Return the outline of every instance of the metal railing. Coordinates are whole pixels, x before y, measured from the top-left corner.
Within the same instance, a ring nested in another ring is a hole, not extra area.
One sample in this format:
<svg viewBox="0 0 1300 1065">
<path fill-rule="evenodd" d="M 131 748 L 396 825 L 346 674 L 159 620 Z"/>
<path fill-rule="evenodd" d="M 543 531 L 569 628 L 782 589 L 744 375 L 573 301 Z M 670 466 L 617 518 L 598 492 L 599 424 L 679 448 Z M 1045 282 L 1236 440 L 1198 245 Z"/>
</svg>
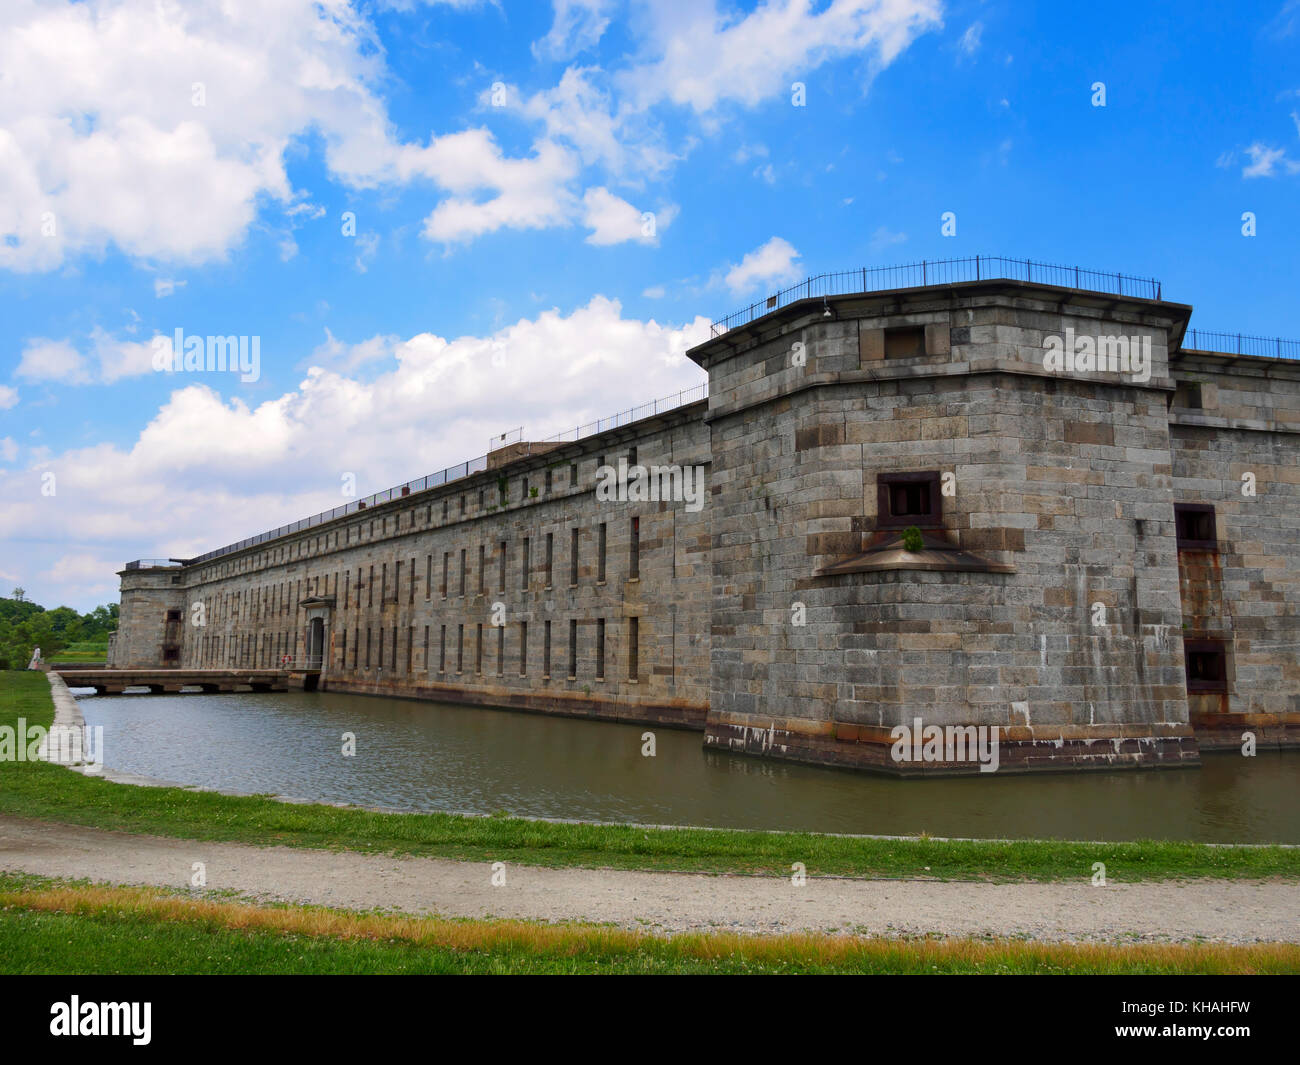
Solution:
<svg viewBox="0 0 1300 1065">
<path fill-rule="evenodd" d="M 1159 280 L 1085 268 L 995 256 L 976 256 L 964 258 L 930 260 L 885 267 L 865 268 L 816 275 L 712 323 L 711 335 L 715 337 L 793 302 L 804 299 L 983 280 L 1013 280 L 1155 300 L 1161 299 L 1162 286 Z"/>
<path fill-rule="evenodd" d="M 139 560 L 127 563 L 125 569 L 137 569 L 157 565 L 198 564 L 288 535 L 318 526 L 349 514 L 357 513 L 375 505 L 441 486 L 487 469 L 488 455 L 484 454 L 416 480 L 411 481 L 281 527 L 205 553 L 185 562 L 181 560 Z M 546 438 L 543 443 L 573 441 L 692 403 L 707 397 L 707 383 L 680 392 Z"/>
<path fill-rule="evenodd" d="M 136 561 L 127 562 L 124 568 L 128 570 L 133 570 L 145 568 L 170 567 L 177 567 L 184 564 L 182 560 L 174 559 L 141 559 Z"/>
<path fill-rule="evenodd" d="M 286 655 L 281 656 L 275 663 L 275 667 L 283 671 L 289 671 L 320 670 L 323 665 L 323 655 L 319 654 L 313 655 Z"/>
<path fill-rule="evenodd" d="M 545 438 L 539 443 L 565 442 L 576 440 L 603 432 L 672 410 L 708 398 L 707 382 L 691 389 L 661 398 L 602 419 Z"/>
<path fill-rule="evenodd" d="M 1264 357 L 1289 358 L 1300 358 L 1300 340 L 1206 331 L 1190 328 L 1185 333 L 1181 346 L 1183 350 L 1196 350 L 1219 353 Z"/>
</svg>

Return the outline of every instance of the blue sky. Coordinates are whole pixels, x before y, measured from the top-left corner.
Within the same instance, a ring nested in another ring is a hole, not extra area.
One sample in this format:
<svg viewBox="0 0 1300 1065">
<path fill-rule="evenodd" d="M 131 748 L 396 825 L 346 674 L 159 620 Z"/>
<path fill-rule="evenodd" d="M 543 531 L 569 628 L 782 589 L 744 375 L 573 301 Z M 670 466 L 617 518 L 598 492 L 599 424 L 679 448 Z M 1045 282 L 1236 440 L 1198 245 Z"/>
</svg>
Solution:
<svg viewBox="0 0 1300 1065">
<path fill-rule="evenodd" d="M 338 504 L 349 473 L 362 495 L 482 453 L 491 434 L 519 426 L 539 437 L 699 382 L 703 375 L 681 355 L 715 319 L 812 272 L 984 253 L 1027 257 L 1161 278 L 1166 297 L 1193 304 L 1199 328 L 1298 337 L 1296 247 L 1300 224 L 1300 3 L 1043 5 L 895 0 L 752 4 L 562 0 L 549 4 L 241 0 L 13 2 L 0 15 L 0 310 L 7 324 L 0 361 L 0 584 L 21 585 L 39 602 L 84 608 L 117 598 L 114 571 L 129 558 L 192 554 Z M 153 370 L 154 336 L 257 336 L 261 355 L 259 379 Z M 957 235 L 941 236 L 941 214 L 956 213 Z M 1254 212 L 1257 235 L 1242 235 L 1242 213 Z"/>
</svg>

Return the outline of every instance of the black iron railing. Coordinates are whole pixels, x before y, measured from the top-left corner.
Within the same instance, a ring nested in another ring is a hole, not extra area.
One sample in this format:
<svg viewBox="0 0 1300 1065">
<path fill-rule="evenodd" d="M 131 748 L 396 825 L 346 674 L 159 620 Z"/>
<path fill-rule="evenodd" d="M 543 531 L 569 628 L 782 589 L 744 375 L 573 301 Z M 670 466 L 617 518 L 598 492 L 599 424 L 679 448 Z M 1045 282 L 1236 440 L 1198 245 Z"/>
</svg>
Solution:
<svg viewBox="0 0 1300 1065">
<path fill-rule="evenodd" d="M 975 256 L 964 258 L 930 260 L 885 267 L 871 267 L 815 275 L 713 323 L 710 331 L 714 337 L 798 300 L 868 292 L 985 280 L 1012 280 L 1154 300 L 1161 300 L 1161 283 L 1158 279 L 1132 276 L 1121 273 L 997 256 Z"/>
<path fill-rule="evenodd" d="M 1258 336 L 1236 333 L 1226 333 L 1189 329 L 1185 333 L 1181 346 L 1183 350 L 1195 350 L 1219 353 L 1264 357 L 1289 358 L 1300 358 L 1300 340 Z"/>
</svg>

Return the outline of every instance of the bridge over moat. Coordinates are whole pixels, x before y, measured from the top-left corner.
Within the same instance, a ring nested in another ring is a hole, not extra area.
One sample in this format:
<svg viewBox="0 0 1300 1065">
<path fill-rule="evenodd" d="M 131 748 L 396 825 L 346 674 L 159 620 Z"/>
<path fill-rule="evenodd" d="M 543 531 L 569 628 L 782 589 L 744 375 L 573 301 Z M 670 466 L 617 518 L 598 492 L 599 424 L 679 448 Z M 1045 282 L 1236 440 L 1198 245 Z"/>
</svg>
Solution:
<svg viewBox="0 0 1300 1065">
<path fill-rule="evenodd" d="M 179 693 L 188 688 L 208 693 L 251 691 L 264 692 L 315 689 L 318 671 L 297 671 L 270 669 L 237 670 L 215 669 L 69 669 L 56 671 L 70 688 L 93 688 L 97 694 L 122 694 L 129 688 L 147 688 L 151 694 Z"/>
</svg>

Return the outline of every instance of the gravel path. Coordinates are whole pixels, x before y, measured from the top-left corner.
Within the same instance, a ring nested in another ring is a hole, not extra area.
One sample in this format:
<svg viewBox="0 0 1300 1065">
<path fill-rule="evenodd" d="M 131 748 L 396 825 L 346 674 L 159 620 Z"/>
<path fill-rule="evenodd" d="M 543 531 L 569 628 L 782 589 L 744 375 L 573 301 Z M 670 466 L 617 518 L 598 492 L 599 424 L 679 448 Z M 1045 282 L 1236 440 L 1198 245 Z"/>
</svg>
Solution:
<svg viewBox="0 0 1300 1065">
<path fill-rule="evenodd" d="M 1300 886 L 1292 882 L 1204 881 L 1093 885 L 1088 882 L 1003 884 L 810 877 L 802 888 L 783 878 L 540 868 L 507 864 L 504 885 L 494 886 L 492 864 L 183 840 L 119 833 L 0 816 L 0 869 L 104 882 L 189 887 L 195 861 L 204 863 L 207 889 L 232 891 L 253 899 L 311 903 L 353 909 L 380 909 L 447 916 L 589 921 L 663 932 L 715 929 L 757 933 L 815 930 L 897 935 L 935 933 L 953 936 L 1015 936 L 1047 941 L 1211 940 L 1227 942 L 1300 941 Z"/>
</svg>

